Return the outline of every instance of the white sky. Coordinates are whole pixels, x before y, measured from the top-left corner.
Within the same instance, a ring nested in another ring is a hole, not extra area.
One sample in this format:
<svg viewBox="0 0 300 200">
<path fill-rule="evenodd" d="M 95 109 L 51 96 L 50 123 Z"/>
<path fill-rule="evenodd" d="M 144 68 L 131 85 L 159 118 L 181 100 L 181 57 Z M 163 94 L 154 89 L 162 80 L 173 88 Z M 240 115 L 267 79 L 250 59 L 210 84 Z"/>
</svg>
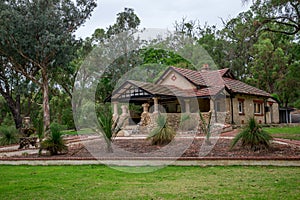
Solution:
<svg viewBox="0 0 300 200">
<path fill-rule="evenodd" d="M 123 12 L 125 7 L 132 8 L 139 18 L 140 18 L 141 22 L 140 28 L 156 28 L 173 30 L 175 20 L 176 21 L 180 21 L 184 16 L 188 20 L 199 20 L 201 25 L 204 25 L 206 21 L 210 25 L 217 25 L 218 28 L 222 28 L 222 23 L 221 18 L 225 20 L 236 17 L 239 13 L 247 10 L 250 8 L 250 4 L 243 5 L 242 0 L 97 0 L 98 5 L 92 14 L 92 17 L 76 32 L 76 36 L 83 38 L 91 36 L 96 28 L 102 28 L 106 29 L 108 26 L 114 24 L 118 13 Z"/>
</svg>

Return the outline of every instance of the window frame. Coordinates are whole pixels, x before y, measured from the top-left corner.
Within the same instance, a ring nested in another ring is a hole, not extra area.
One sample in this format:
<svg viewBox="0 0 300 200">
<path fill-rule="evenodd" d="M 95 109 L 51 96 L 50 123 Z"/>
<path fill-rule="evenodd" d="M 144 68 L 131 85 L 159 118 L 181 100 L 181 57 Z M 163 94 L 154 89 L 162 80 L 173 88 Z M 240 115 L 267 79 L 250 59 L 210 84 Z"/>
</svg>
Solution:
<svg viewBox="0 0 300 200">
<path fill-rule="evenodd" d="M 254 115 L 257 116 L 263 116 L 264 114 L 263 107 L 264 101 L 262 100 L 253 100 L 254 106 L 253 104 L 254 109 L 253 112 L 254 110 Z"/>
<path fill-rule="evenodd" d="M 245 107 L 244 103 L 245 99 L 240 99 L 239 97 L 238 102 L 238 111 L 239 115 L 245 115 Z"/>
</svg>

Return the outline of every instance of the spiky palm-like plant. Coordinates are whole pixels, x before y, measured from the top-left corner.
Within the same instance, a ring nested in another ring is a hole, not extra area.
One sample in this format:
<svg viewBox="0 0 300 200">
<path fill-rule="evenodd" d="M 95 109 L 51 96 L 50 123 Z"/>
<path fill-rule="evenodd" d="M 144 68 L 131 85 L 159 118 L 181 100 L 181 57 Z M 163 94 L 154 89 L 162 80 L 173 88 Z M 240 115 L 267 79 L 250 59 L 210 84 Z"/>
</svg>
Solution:
<svg viewBox="0 0 300 200">
<path fill-rule="evenodd" d="M 122 128 L 124 124 L 127 119 L 127 117 L 120 119 L 122 117 L 119 117 L 114 121 L 112 117 L 113 112 L 112 114 L 111 106 L 108 104 L 104 104 L 99 107 L 98 118 L 99 125 L 101 130 L 95 129 L 93 129 L 95 132 L 100 133 L 103 135 L 105 140 L 107 144 L 107 151 L 111 153 L 112 151 L 113 153 L 112 144 L 113 140 L 116 136 L 117 134 Z"/>
<path fill-rule="evenodd" d="M 208 121 L 207 123 L 202 113 L 200 112 L 199 111 L 200 121 L 200 126 L 199 124 L 201 131 L 205 134 L 206 138 L 206 141 L 205 139 L 206 144 L 211 145 L 210 139 L 211 133 L 211 127 L 210 123 L 212 114 L 211 113 L 210 111 L 208 117 Z"/>
<path fill-rule="evenodd" d="M 167 122 L 166 117 L 160 114 L 159 113 L 157 120 L 156 119 L 157 127 L 149 134 L 148 139 L 152 139 L 152 145 L 164 145 L 170 143 L 173 139 L 175 137 L 176 133 L 172 128 L 167 125 Z"/>
<path fill-rule="evenodd" d="M 0 127 L 0 143 L 1 147 L 3 145 L 7 145 L 14 144 L 18 143 L 18 137 L 17 132 L 18 132 L 16 128 L 12 126 L 2 126 L 4 127 Z"/>
<path fill-rule="evenodd" d="M 260 150 L 264 148 L 268 148 L 270 145 L 270 141 L 272 138 L 267 132 L 262 129 L 262 128 L 252 116 L 248 121 L 246 125 L 238 135 L 236 135 L 232 142 L 231 148 L 233 148 L 237 143 L 237 142 L 241 140 L 243 148 L 244 147 L 249 147 L 250 145 L 251 150 L 255 151 Z"/>
<path fill-rule="evenodd" d="M 64 142 L 60 129 L 60 127 L 58 124 L 54 123 L 50 125 L 50 132 L 49 137 L 42 141 L 41 143 L 40 150 L 46 150 L 50 152 L 50 155 L 56 155 L 61 152 L 64 152 L 68 150 L 68 148 L 65 144 L 65 140 Z"/>
</svg>

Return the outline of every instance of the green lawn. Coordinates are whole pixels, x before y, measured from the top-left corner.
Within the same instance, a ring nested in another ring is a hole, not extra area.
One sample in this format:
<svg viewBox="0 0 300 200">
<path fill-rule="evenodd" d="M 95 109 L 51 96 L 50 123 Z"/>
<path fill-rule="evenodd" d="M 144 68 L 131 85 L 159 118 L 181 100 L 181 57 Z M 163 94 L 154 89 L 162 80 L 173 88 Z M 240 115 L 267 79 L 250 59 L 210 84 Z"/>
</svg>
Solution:
<svg viewBox="0 0 300 200">
<path fill-rule="evenodd" d="M 151 173 L 139 174 L 127 173 L 112 169 L 108 167 L 100 165 L 92 165 L 90 166 L 0 166 L 0 199 L 297 199 L 300 195 L 300 168 L 294 167 L 194 167 L 167 167 Z"/>
<path fill-rule="evenodd" d="M 279 127 L 265 128 L 263 129 L 270 133 L 273 137 L 278 137 L 288 139 L 300 140 L 300 126 L 297 126 L 293 127 Z"/>
<path fill-rule="evenodd" d="M 71 135 L 80 135 L 89 134 L 93 134 L 94 132 L 94 131 L 88 128 L 84 128 L 86 129 L 82 129 L 78 131 L 72 130 L 66 130 L 62 131 L 62 134 Z"/>
</svg>

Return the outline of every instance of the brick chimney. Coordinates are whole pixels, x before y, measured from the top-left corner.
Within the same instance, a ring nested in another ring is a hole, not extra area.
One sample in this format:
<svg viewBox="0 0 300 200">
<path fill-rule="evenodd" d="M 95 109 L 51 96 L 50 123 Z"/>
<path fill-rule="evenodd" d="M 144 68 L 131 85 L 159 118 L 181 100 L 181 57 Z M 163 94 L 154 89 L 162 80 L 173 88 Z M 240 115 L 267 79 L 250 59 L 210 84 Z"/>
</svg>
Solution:
<svg viewBox="0 0 300 200">
<path fill-rule="evenodd" d="M 210 70 L 209 64 L 203 64 L 203 67 L 201 68 L 201 72 L 208 71 Z"/>
</svg>

